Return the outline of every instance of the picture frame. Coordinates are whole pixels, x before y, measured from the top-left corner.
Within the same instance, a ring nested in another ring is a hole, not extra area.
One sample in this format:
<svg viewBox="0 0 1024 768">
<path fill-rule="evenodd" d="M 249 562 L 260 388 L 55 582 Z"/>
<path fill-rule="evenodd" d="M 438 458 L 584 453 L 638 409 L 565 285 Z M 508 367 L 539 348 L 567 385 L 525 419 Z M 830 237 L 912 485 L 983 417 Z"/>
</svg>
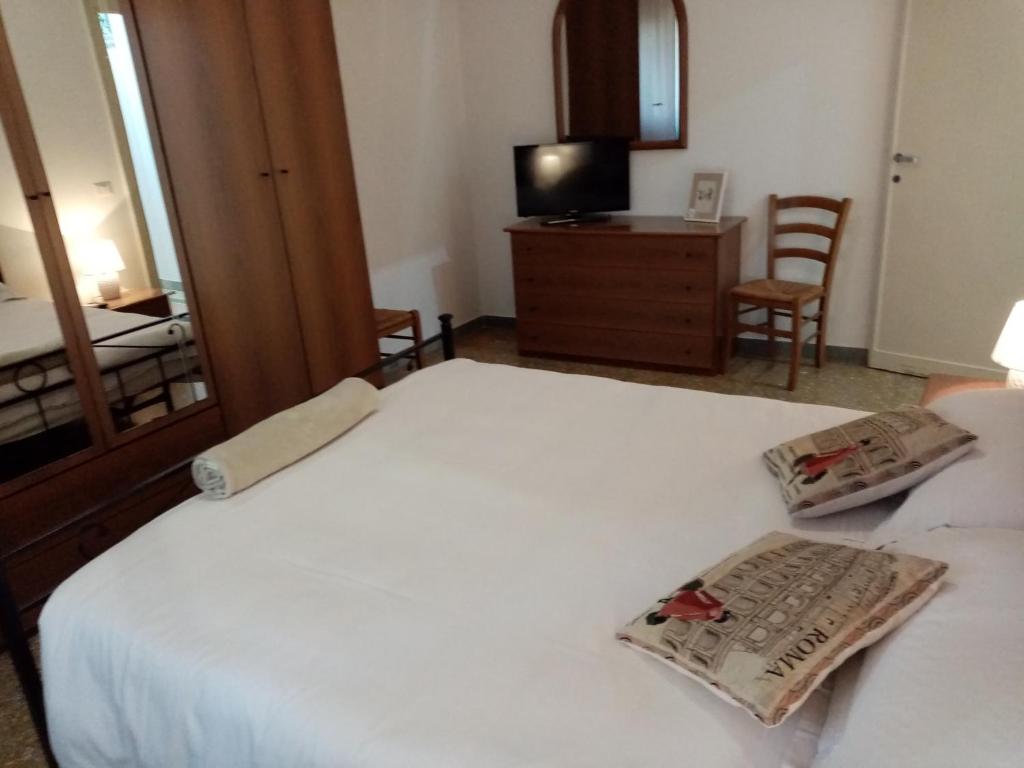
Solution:
<svg viewBox="0 0 1024 768">
<path fill-rule="evenodd" d="M 694 174 L 691 189 L 689 201 L 684 219 L 688 221 L 708 223 L 720 223 L 725 189 L 728 177 L 728 172 L 699 172 Z"/>
</svg>

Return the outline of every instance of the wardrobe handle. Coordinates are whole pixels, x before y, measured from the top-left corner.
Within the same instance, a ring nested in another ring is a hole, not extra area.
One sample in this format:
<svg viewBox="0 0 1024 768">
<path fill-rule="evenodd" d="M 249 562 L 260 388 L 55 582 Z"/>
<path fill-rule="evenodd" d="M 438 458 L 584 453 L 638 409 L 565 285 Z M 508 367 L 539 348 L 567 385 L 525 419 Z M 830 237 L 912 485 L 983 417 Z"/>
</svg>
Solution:
<svg viewBox="0 0 1024 768">
<path fill-rule="evenodd" d="M 285 168 L 283 168 L 278 171 L 281 174 L 287 174 L 289 173 L 289 169 Z"/>
<path fill-rule="evenodd" d="M 263 171 L 259 173 L 260 176 L 265 178 L 271 176 L 271 173 L 267 171 Z"/>
</svg>

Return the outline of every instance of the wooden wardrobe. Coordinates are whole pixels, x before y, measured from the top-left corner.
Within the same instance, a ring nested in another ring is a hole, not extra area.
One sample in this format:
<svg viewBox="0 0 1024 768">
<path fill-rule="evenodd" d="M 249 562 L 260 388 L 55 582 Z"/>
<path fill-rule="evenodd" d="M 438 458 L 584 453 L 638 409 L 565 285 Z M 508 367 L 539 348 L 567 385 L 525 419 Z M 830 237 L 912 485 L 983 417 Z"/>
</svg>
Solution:
<svg viewBox="0 0 1024 768">
<path fill-rule="evenodd" d="M 329 0 L 305 0 L 298 4 L 264 0 L 132 0 L 192 269 L 226 424 L 231 433 L 326 389 L 342 378 L 371 365 L 377 358 L 372 306 Z"/>
<path fill-rule="evenodd" d="M 2 25 L 0 39 L 0 111 L 19 170 L 36 227 L 90 437 L 88 447 L 0 484 L 0 577 L 5 573 L 26 625 L 32 624 L 50 592 L 78 567 L 159 514 L 194 493 L 186 463 L 197 452 L 374 364 L 378 358 L 371 297 L 329 0 L 286 3 L 275 0 L 96 0 L 99 8 L 114 8 L 124 19 L 152 128 L 190 311 L 208 390 L 204 399 L 153 423 L 119 432 L 107 410 L 88 335 L 49 191 L 32 177 L 45 178 Z"/>
</svg>

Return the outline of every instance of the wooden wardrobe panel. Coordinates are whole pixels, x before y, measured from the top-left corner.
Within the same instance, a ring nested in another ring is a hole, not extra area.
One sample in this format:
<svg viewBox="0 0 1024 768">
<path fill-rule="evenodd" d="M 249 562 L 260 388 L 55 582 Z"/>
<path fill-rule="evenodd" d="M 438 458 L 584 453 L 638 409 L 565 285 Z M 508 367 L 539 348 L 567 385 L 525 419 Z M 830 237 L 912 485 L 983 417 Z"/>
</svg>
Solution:
<svg viewBox="0 0 1024 768">
<path fill-rule="evenodd" d="M 249 30 L 293 278 L 313 390 L 319 392 L 374 363 L 378 356 L 369 279 L 329 0 L 304 0 L 300 3 L 283 3 L 278 0 L 246 0 Z"/>
<path fill-rule="evenodd" d="M 311 394 L 294 294 L 273 181 L 245 18 L 244 0 L 133 0 L 136 21 L 186 248 L 218 393 L 228 430 L 234 434 L 273 413 L 304 400 Z"/>
</svg>

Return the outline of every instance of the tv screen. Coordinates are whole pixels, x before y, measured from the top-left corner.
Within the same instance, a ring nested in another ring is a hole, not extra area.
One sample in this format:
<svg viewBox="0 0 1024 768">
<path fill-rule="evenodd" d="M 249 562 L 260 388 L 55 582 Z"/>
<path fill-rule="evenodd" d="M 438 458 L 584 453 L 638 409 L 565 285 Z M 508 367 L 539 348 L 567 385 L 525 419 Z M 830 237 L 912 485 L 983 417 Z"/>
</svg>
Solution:
<svg viewBox="0 0 1024 768">
<path fill-rule="evenodd" d="M 630 169 L 629 162 L 630 142 L 626 139 L 600 139 L 598 140 L 515 147 L 515 166 L 518 212 L 520 217 L 541 216 L 557 216 L 573 213 L 592 213 L 629 210 L 630 206 Z"/>
</svg>

